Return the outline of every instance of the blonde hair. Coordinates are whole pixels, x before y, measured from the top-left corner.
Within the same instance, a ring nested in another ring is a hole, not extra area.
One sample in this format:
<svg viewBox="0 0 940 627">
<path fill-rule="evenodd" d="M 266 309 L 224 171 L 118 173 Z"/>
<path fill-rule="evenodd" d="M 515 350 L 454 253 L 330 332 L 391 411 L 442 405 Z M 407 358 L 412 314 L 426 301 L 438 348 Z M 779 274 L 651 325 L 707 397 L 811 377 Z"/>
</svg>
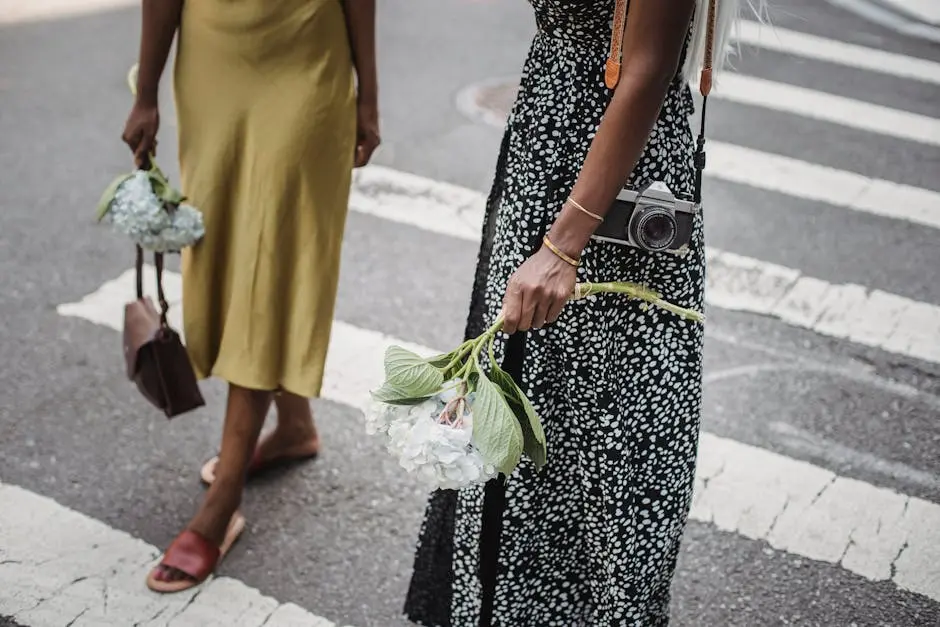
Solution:
<svg viewBox="0 0 940 627">
<path fill-rule="evenodd" d="M 713 51 L 712 74 L 716 77 L 724 68 L 732 51 L 732 43 L 743 8 L 759 22 L 765 23 L 767 13 L 767 0 L 716 0 L 715 34 Z M 689 81 L 697 81 L 703 67 L 706 47 L 709 0 L 697 0 L 693 22 L 691 39 L 683 70 L 683 77 Z M 747 6 L 742 8 L 742 3 Z"/>
</svg>

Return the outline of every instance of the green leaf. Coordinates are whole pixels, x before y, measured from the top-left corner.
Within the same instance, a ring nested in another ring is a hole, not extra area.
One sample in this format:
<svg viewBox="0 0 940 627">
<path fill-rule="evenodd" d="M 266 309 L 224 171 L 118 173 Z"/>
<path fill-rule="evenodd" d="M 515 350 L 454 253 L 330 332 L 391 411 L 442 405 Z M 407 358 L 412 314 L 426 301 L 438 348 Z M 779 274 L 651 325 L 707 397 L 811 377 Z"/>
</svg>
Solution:
<svg viewBox="0 0 940 627">
<path fill-rule="evenodd" d="M 480 374 L 475 377 L 475 398 L 471 408 L 473 416 L 473 441 L 485 460 L 493 465 L 506 476 L 510 475 L 520 461 L 523 449 L 523 434 L 519 422 L 497 386 L 484 375 Z"/>
<path fill-rule="evenodd" d="M 426 400 L 432 395 L 414 397 L 407 391 L 385 383 L 381 388 L 370 393 L 374 400 L 394 405 L 415 405 Z"/>
<path fill-rule="evenodd" d="M 148 176 L 151 182 L 151 186 L 156 196 L 167 203 L 178 205 L 185 200 L 185 196 L 173 187 L 158 169 L 148 171 Z"/>
<path fill-rule="evenodd" d="M 403 395 L 410 399 L 427 398 L 442 388 L 444 381 L 442 372 L 420 356 L 397 346 L 392 346 L 387 349 L 385 357 L 385 365 L 386 381 L 384 386 L 396 391 L 396 394 Z"/>
<path fill-rule="evenodd" d="M 439 355 L 425 360 L 430 364 L 439 369 L 443 368 L 448 365 L 455 355 L 456 351 L 443 355 Z"/>
<path fill-rule="evenodd" d="M 546 439 L 540 419 L 531 403 L 509 374 L 503 370 L 494 362 L 491 366 L 491 376 L 494 383 L 501 390 L 520 425 L 522 430 L 525 454 L 533 461 L 537 470 L 541 470 L 547 460 L 547 452 Z"/>
<path fill-rule="evenodd" d="M 101 221 L 107 213 L 113 200 L 119 186 L 135 175 L 132 172 L 118 177 L 107 187 L 102 196 L 96 209 L 97 221 Z"/>
</svg>

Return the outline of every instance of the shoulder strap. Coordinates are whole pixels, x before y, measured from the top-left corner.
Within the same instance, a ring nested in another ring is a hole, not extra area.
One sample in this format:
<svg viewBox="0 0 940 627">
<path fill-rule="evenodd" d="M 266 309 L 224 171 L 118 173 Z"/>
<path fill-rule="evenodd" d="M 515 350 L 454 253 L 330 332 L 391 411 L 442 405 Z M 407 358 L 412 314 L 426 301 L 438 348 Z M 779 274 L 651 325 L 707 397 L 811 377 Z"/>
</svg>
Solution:
<svg viewBox="0 0 940 627">
<path fill-rule="evenodd" d="M 695 175 L 693 195 L 693 199 L 696 204 L 701 204 L 702 178 L 706 163 L 705 144 L 707 99 L 712 87 L 712 71 L 717 10 L 717 0 L 709 0 L 706 29 L 706 44 L 702 70 L 699 82 L 699 89 L 702 96 L 702 109 L 700 117 L 700 128 L 696 143 L 696 153 L 694 159 Z"/>
<path fill-rule="evenodd" d="M 612 30 L 608 56 L 605 66 L 605 84 L 610 89 L 614 89 L 619 82 L 622 62 L 622 45 L 625 28 L 626 15 L 629 9 L 629 0 L 615 0 L 615 6 L 612 24 Z M 717 10 L 717 0 L 708 0 L 708 6 L 706 36 L 706 46 L 700 84 L 700 91 L 703 97 L 707 96 L 712 86 L 712 62 L 714 51 L 714 45 Z"/>
<path fill-rule="evenodd" d="M 625 25 L 626 14 L 628 9 L 629 0 L 616 0 L 613 21 L 613 25 L 608 57 L 605 66 L 605 84 L 610 89 L 614 89 L 617 85 L 619 81 L 621 69 L 622 51 L 622 44 Z"/>
<path fill-rule="evenodd" d="M 697 140 L 694 164 L 696 169 L 695 178 L 694 202 L 701 203 L 701 195 L 702 174 L 705 166 L 705 116 L 708 96 L 712 86 L 712 63 L 713 59 L 718 0 L 708 0 L 705 52 L 703 65 L 699 83 L 699 89 L 703 99 L 699 134 Z M 610 89 L 614 89 L 619 82 L 622 63 L 622 44 L 629 5 L 629 0 L 615 0 L 615 6 L 609 51 L 605 66 L 605 84 Z"/>
</svg>

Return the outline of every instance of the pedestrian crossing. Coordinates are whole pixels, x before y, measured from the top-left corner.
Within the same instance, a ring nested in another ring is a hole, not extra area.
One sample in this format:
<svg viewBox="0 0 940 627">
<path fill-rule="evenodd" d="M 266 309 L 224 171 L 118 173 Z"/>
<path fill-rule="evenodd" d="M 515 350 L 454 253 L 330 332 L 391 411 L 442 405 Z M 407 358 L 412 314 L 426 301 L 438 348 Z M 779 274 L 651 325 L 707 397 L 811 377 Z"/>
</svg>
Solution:
<svg viewBox="0 0 940 627">
<path fill-rule="evenodd" d="M 834 469 L 796 459 L 707 431 L 703 432 L 692 519 L 721 530 L 766 543 L 772 549 L 843 568 L 871 582 L 883 582 L 940 603 L 940 504 L 898 490 L 847 476 Z M 214 579 L 202 594 L 160 600 L 142 590 L 143 571 L 159 553 L 157 549 L 15 486 L 0 484 L 0 587 L 18 590 L 12 602 L 0 597 L 0 616 L 10 614 L 33 626 L 123 624 L 160 625 L 334 625 L 330 621 L 289 603 L 283 604 L 231 578 Z M 809 276 L 797 267 L 787 267 L 728 250 L 709 248 L 707 301 L 711 318 L 732 311 L 765 316 L 821 336 L 882 351 L 892 359 L 928 372 L 940 363 L 940 299 L 920 300 L 827 276 Z M 730 184 L 745 200 L 752 189 L 773 192 L 841 210 L 848 224 L 866 214 L 883 218 L 886 232 L 900 225 L 917 225 L 940 239 L 940 196 L 938 192 L 716 139 L 709 141 L 708 179 Z M 374 165 L 356 173 L 350 206 L 353 212 L 418 233 L 429 233 L 457 241 L 478 242 L 485 190 L 467 188 L 392 167 Z M 751 76 L 729 74 L 717 86 L 716 100 L 759 108 L 768 117 L 786 115 L 854 129 L 870 135 L 873 148 L 882 136 L 935 148 L 940 146 L 940 119 Z M 737 35 L 741 44 L 940 87 L 940 63 L 746 21 Z M 384 347 L 394 343 L 428 355 L 448 347 L 423 345 L 412 337 L 393 337 L 384 331 L 336 320 L 323 390 L 327 400 L 358 408 L 380 378 Z M 133 275 L 131 270 L 108 278 L 97 290 L 57 306 L 60 314 L 119 331 L 124 303 L 132 292 Z M 28 551 L 6 557 L 3 545 L 32 548 L 36 536 L 29 533 L 34 517 L 45 522 L 49 538 L 69 530 L 68 541 L 85 549 L 83 554 L 70 553 L 51 545 L 39 560 Z M 168 271 L 164 283 L 172 303 L 171 322 L 180 329 L 181 276 Z M 464 111 L 498 126 L 502 119 L 465 97 Z M 887 265 L 898 262 L 893 250 L 872 250 L 871 255 Z M 80 569 L 101 556 L 101 573 L 88 574 Z M 940 245 L 931 252 L 937 264 L 923 271 L 940 273 Z M 939 480 L 930 470 L 922 470 L 924 484 Z M 108 558 L 98 547 L 119 547 Z M 147 292 L 153 294 L 152 273 L 147 272 Z M 418 280 L 433 283 L 434 274 L 424 273 Z M 96 0 L 103 7 L 121 0 Z"/>
<path fill-rule="evenodd" d="M 766 540 L 772 547 L 816 560 L 838 564 L 873 581 L 890 580 L 902 588 L 940 601 L 940 546 L 935 541 L 934 529 L 940 529 L 940 505 L 840 476 L 825 469 L 705 432 L 700 443 L 700 456 L 691 518 L 757 540 Z M 393 343 L 428 357 L 448 351 L 449 347 L 428 347 L 339 321 L 334 324 L 326 370 L 323 394 L 326 399 L 363 409 L 368 401 L 368 391 L 382 385 L 385 349 Z M 59 308 L 62 314 L 84 318 L 120 331 L 122 323 L 122 306 L 136 279 L 131 269 L 80 302 Z M 168 282 L 167 296 L 173 305 L 181 305 L 180 276 L 174 273 Z M 178 318 L 181 306 L 172 308 Z"/>
<path fill-rule="evenodd" d="M 719 99 L 740 104 L 758 107 L 782 113 L 791 114 L 872 133 L 876 133 L 908 141 L 940 146 L 940 121 L 927 116 L 895 109 L 854 99 L 746 75 L 730 73 L 725 75 L 716 83 L 714 96 Z"/>
<path fill-rule="evenodd" d="M 761 24 L 751 21 L 742 21 L 738 27 L 735 39 L 739 43 L 768 51 L 772 51 L 887 75 L 929 83 L 940 84 L 940 63 L 926 59 L 922 59 L 816 36 L 768 24 Z"/>
<path fill-rule="evenodd" d="M 720 250 L 709 248 L 706 299 L 708 304 L 725 309 L 773 316 L 793 325 L 803 327 L 831 337 L 841 338 L 933 363 L 940 363 L 940 305 L 919 302 L 879 290 L 873 290 L 855 284 L 833 284 L 815 277 L 805 276 L 798 270 Z M 356 182 L 350 206 L 354 210 L 457 238 L 479 241 L 485 197 L 480 193 L 378 167 L 371 167 L 356 174 Z M 718 157 L 720 171 L 736 171 L 720 161 L 724 155 L 719 144 Z M 767 172 L 755 170 L 761 183 L 767 183 Z M 738 170 L 736 177 L 746 184 L 750 181 Z M 940 214 L 940 203 L 926 206 Z"/>
</svg>

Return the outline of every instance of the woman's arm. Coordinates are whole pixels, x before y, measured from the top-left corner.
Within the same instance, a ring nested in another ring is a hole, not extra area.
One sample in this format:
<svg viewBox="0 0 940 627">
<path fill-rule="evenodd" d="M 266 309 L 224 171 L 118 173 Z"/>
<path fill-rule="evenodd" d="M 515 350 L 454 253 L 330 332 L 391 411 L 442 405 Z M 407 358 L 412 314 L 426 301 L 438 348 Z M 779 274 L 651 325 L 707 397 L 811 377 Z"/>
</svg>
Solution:
<svg viewBox="0 0 940 627">
<path fill-rule="evenodd" d="M 694 0 L 632 0 L 624 37 L 622 78 L 609 104 L 571 194 L 573 199 L 588 210 L 601 216 L 605 215 L 641 156 L 660 111 L 670 84 L 675 77 L 695 4 Z M 576 257 L 588 242 L 598 224 L 595 220 L 567 204 L 548 235 L 561 249 Z"/>
<path fill-rule="evenodd" d="M 343 0 L 348 34 L 357 78 L 357 142 L 355 160 L 356 168 L 367 164 L 373 152 L 380 142 L 378 119 L 378 87 L 375 46 L 375 0 Z"/>
<path fill-rule="evenodd" d="M 158 100 L 159 83 L 166 64 L 172 42 L 180 23 L 183 0 L 142 0 L 142 32 L 140 46 L 136 98 L 126 124 L 123 139 L 134 153 L 136 162 L 140 166 L 147 160 L 147 156 L 155 151 L 157 133 L 159 125 Z"/>
<path fill-rule="evenodd" d="M 172 42 L 180 23 L 183 0 L 142 0 L 142 32 L 139 56 L 137 98 L 146 103 L 157 104 L 159 83 L 167 61 Z"/>
<path fill-rule="evenodd" d="M 631 0 L 623 44 L 623 64 L 620 82 L 607 108 L 571 194 L 572 198 L 588 210 L 601 216 L 605 215 L 642 154 L 676 72 L 691 21 L 696 0 Z M 505 332 L 541 327 L 557 318 L 572 292 L 576 279 L 576 268 L 544 245 L 539 251 L 525 262 L 511 278 L 504 298 Z M 548 233 L 548 239 L 566 256 L 577 260 L 599 223 L 590 216 L 567 203 Z"/>
</svg>

